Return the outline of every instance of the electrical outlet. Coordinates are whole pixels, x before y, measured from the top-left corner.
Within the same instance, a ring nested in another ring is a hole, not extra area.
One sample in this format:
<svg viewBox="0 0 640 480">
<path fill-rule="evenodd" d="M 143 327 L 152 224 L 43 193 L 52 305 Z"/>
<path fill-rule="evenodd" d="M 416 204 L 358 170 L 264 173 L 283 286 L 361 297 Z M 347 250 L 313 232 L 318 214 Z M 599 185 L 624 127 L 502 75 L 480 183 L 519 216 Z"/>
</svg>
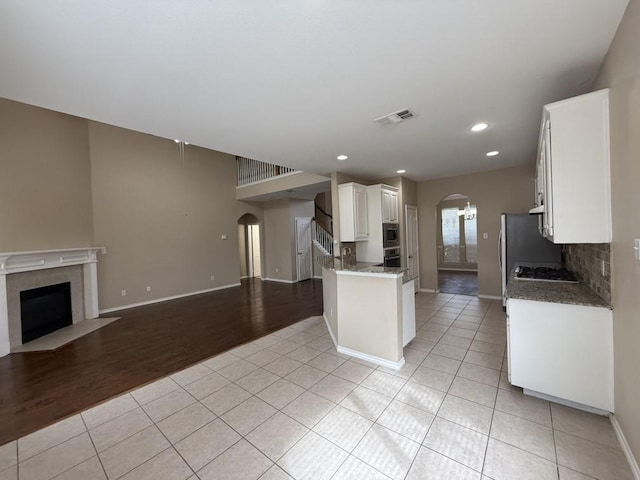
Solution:
<svg viewBox="0 0 640 480">
<path fill-rule="evenodd" d="M 151 292 L 151 286 L 146 286 L 146 292 Z"/>
<path fill-rule="evenodd" d="M 275 270 L 276 274 L 277 273 L 279 272 L 279 268 L 276 267 Z"/>
<path fill-rule="evenodd" d="M 123 296 L 123 297 L 127 295 L 127 294 L 126 290 L 121 290 L 121 296 Z"/>
<path fill-rule="evenodd" d="M 212 274 L 210 277 L 210 281 L 211 279 L 213 281 L 215 278 L 216 277 Z"/>
<path fill-rule="evenodd" d="M 483 239 L 485 239 L 485 240 L 489 238 L 489 234 L 487 233 L 483 233 Z"/>
<path fill-rule="evenodd" d="M 224 234 L 222 235 L 221 236 L 221 240 L 227 240 L 228 236 Z"/>
</svg>

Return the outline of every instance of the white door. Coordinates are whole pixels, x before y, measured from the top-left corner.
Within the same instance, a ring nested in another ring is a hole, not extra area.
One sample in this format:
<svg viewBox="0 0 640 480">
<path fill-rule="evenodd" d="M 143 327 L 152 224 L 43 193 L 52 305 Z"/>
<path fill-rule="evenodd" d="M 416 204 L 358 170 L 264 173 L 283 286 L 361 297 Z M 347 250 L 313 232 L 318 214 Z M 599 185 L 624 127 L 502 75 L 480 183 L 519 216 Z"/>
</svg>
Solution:
<svg viewBox="0 0 640 480">
<path fill-rule="evenodd" d="M 311 278 L 312 274 L 311 223 L 311 218 L 299 217 L 295 217 L 296 235 L 296 252 L 297 274 L 297 280 L 300 281 L 306 280 Z"/>
<path fill-rule="evenodd" d="M 261 277 L 261 264 L 260 241 L 260 236 L 259 225 L 249 225 L 249 237 L 251 240 L 251 263 L 252 277 Z"/>
<path fill-rule="evenodd" d="M 407 265 L 409 278 L 415 278 L 414 283 L 417 291 L 419 288 L 419 262 L 418 239 L 418 214 L 417 207 L 407 205 L 405 217 L 406 221 Z"/>
</svg>

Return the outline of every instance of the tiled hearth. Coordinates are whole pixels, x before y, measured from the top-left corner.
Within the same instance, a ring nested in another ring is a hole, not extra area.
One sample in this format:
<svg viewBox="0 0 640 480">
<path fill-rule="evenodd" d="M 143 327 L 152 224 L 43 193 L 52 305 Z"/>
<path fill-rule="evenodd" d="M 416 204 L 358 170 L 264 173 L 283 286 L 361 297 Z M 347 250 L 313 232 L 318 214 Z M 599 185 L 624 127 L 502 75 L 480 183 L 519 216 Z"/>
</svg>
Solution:
<svg viewBox="0 0 640 480">
<path fill-rule="evenodd" d="M 611 425 L 605 418 L 523 395 L 521 389 L 510 386 L 505 373 L 505 318 L 499 303 L 452 295 L 419 293 L 416 297 L 418 336 L 405 350 L 406 365 L 398 372 L 337 354 L 321 317 L 313 317 L 143 387 L 0 448 L 0 480 L 30 479 L 170 479 L 181 480 L 243 479 L 382 480 L 386 479 L 567 480 L 577 479 L 630 480 L 632 475 Z"/>
</svg>

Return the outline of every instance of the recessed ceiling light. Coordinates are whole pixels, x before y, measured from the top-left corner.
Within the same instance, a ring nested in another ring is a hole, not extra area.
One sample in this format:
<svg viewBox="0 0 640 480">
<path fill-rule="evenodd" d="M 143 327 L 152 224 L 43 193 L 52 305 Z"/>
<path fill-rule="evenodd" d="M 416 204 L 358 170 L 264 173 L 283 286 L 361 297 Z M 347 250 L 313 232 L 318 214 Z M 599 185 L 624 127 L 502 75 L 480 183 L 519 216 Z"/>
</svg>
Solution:
<svg viewBox="0 0 640 480">
<path fill-rule="evenodd" d="M 348 159 L 348 156 L 343 154 L 341 154 L 336 157 L 338 161 L 343 161 Z"/>
<path fill-rule="evenodd" d="M 176 143 L 180 143 L 180 140 L 178 139 L 174 139 L 175 144 Z"/>
<path fill-rule="evenodd" d="M 499 154 L 499 151 L 491 151 L 486 153 L 486 156 L 491 157 L 495 156 Z"/>
<path fill-rule="evenodd" d="M 401 174 L 406 173 L 406 170 L 404 169 L 400 169 L 395 173 Z"/>
<path fill-rule="evenodd" d="M 489 124 L 484 122 L 481 122 L 476 124 L 471 127 L 471 131 L 475 132 L 479 132 L 484 130 L 488 128 L 489 126 Z"/>
</svg>

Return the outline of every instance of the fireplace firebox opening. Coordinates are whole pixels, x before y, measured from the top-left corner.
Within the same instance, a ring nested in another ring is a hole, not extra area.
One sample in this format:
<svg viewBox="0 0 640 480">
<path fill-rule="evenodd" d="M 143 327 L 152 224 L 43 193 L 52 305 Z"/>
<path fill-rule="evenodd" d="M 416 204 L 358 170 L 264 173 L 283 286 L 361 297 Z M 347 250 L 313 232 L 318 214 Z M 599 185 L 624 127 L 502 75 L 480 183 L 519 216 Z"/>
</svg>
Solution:
<svg viewBox="0 0 640 480">
<path fill-rule="evenodd" d="M 48 334 L 72 324 L 71 289 L 71 282 L 57 284 L 41 287 L 20 292 L 20 302 L 23 344 Z"/>
</svg>

